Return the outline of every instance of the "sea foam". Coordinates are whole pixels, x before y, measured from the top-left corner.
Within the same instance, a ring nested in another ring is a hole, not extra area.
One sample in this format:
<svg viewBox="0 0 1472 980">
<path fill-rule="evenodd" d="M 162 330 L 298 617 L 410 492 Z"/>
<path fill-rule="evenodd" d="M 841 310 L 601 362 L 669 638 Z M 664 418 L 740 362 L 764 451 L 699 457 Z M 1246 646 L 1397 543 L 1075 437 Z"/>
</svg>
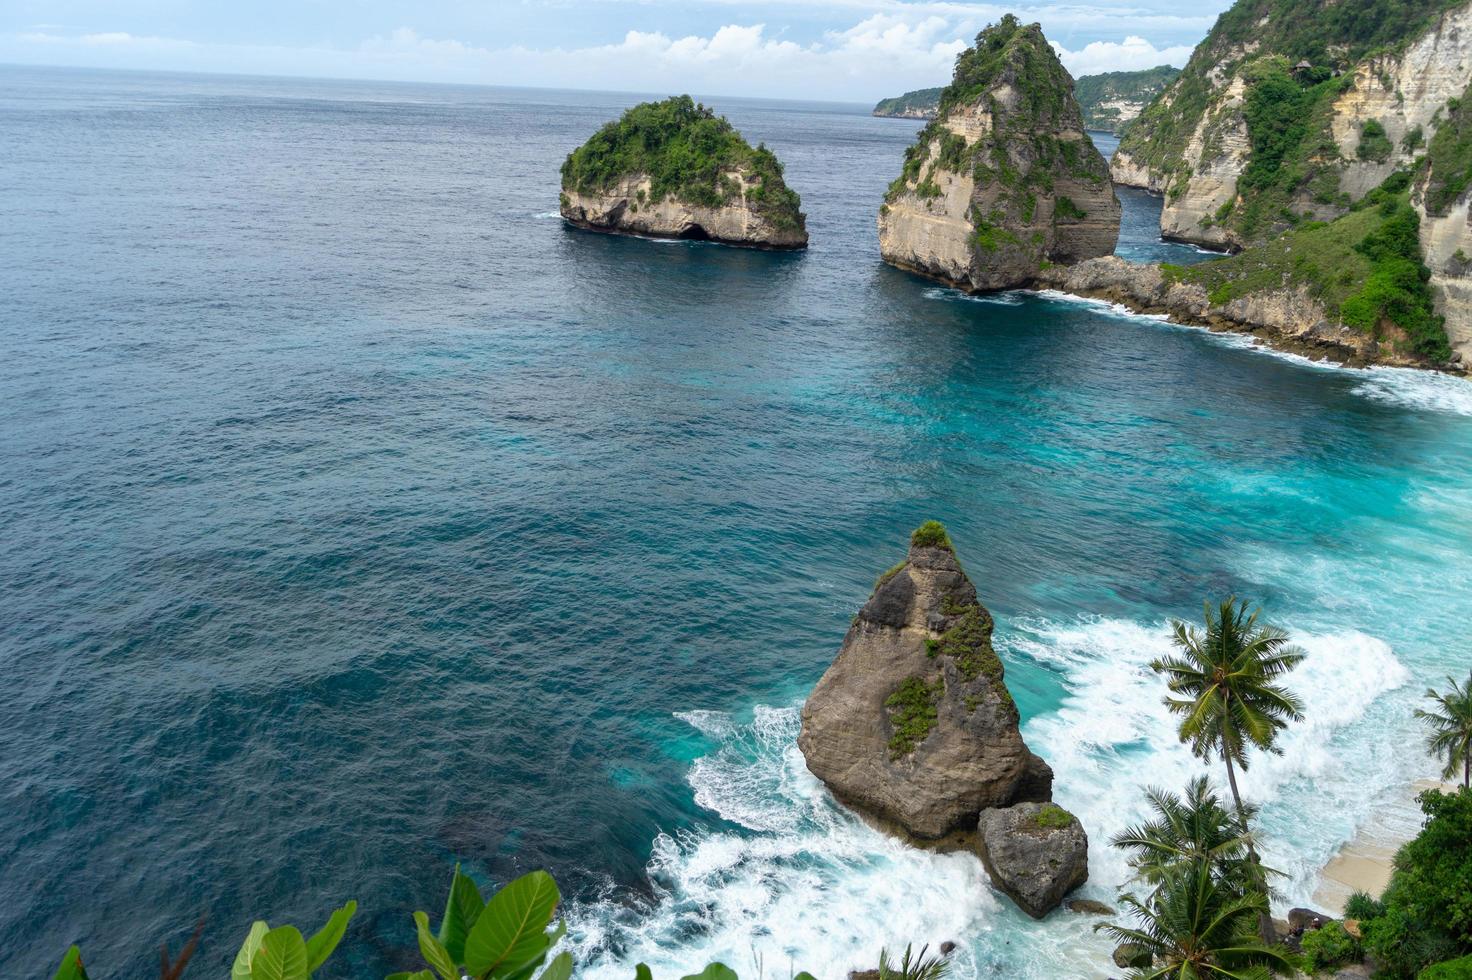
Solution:
<svg viewBox="0 0 1472 980">
<path fill-rule="evenodd" d="M 955 976 L 1108 977 L 1109 945 L 1087 916 L 1059 913 L 1035 923 L 990 889 L 979 860 L 969 852 L 939 854 L 906 846 L 841 808 L 806 768 L 796 745 L 799 707 L 762 707 L 747 722 L 719 712 L 689 712 L 678 716 L 718 743 L 717 750 L 693 763 L 687 777 L 697 802 L 712 815 L 710 827 L 657 838 L 647 868 L 655 899 L 637 910 L 610 902 L 579 905 L 573 912 L 573 944 L 590 977 L 626 978 L 636 962 L 648 962 L 657 975 L 681 975 L 718 959 L 741 971 L 781 976 L 802 968 L 825 980 L 875 965 L 881 948 L 957 940 Z M 1028 722 L 1024 735 L 1056 769 L 1056 799 L 1079 815 L 1090 835 L 1090 878 L 1081 895 L 1112 903 L 1128 869 L 1108 838 L 1147 814 L 1142 792 L 1147 784 L 1176 789 L 1202 771 L 1220 780 L 1219 765 L 1199 762 L 1176 738 L 1176 722 L 1162 705 L 1163 683 L 1147 666 L 1172 649 L 1167 624 L 1091 618 L 1068 624 L 1026 620 L 1008 627 L 1007 658 L 1028 658 L 1060 675 L 1066 692 L 1059 707 Z M 1289 684 L 1305 701 L 1306 719 L 1284 734 L 1282 756 L 1258 755 L 1240 783 L 1247 798 L 1262 803 L 1268 861 L 1288 874 L 1279 891 L 1299 902 L 1312 893 L 1318 868 L 1366 815 L 1377 793 L 1391 791 L 1399 776 L 1383 752 L 1365 750 L 1366 732 L 1346 739 L 1384 694 L 1406 683 L 1409 676 L 1386 643 L 1360 632 L 1299 636 L 1308 656 Z M 1304 792 L 1323 800 L 1326 817 L 1303 820 Z"/>
</svg>

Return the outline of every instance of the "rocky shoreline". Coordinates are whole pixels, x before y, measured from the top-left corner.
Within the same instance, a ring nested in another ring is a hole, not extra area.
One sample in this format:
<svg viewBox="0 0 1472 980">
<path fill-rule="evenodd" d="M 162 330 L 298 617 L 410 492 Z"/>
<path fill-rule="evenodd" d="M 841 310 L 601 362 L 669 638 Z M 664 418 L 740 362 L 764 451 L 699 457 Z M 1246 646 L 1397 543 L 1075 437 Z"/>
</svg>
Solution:
<svg viewBox="0 0 1472 980">
<path fill-rule="evenodd" d="M 1213 303 L 1201 285 L 1173 280 L 1159 265 L 1132 263 L 1112 255 L 1065 266 L 1044 268 L 1035 276 L 1031 287 L 1116 303 L 1134 313 L 1167 316 L 1173 323 L 1253 336 L 1275 349 L 1317 360 L 1326 360 L 1349 367 L 1396 366 L 1465 374 L 1468 368 L 1460 360 L 1453 365 L 1435 365 L 1378 343 L 1373 337 L 1331 321 L 1322 305 L 1302 288 L 1261 291 L 1223 303 Z"/>
</svg>

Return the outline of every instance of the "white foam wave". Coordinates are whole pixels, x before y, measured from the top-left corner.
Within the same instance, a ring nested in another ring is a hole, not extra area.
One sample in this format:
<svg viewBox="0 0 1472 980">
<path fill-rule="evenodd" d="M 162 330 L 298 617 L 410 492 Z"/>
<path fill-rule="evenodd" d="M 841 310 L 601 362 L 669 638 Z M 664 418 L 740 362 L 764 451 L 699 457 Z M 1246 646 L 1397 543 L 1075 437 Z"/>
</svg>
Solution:
<svg viewBox="0 0 1472 980">
<path fill-rule="evenodd" d="M 1467 416 L 1472 416 L 1472 380 L 1445 374 L 1405 368 L 1376 367 L 1366 371 L 1364 380 L 1354 388 L 1355 392 L 1374 400 L 1419 410 Z"/>
<path fill-rule="evenodd" d="M 533 217 L 540 220 L 559 219 L 562 217 L 559 211 L 543 211 L 534 213 Z"/>
<path fill-rule="evenodd" d="M 929 299 L 940 300 L 974 302 L 988 305 L 1019 306 L 1025 302 L 1025 294 L 1019 291 L 1013 291 L 978 294 L 970 294 L 958 289 L 945 287 L 932 287 L 924 290 L 922 295 Z"/>
<path fill-rule="evenodd" d="M 1024 730 L 1029 743 L 1056 769 L 1056 798 L 1079 815 L 1090 833 L 1091 881 L 1122 884 L 1128 875 L 1121 854 L 1106 845 L 1110 836 L 1146 815 L 1142 790 L 1147 784 L 1176 790 L 1202 771 L 1224 784 L 1224 770 L 1196 759 L 1176 738 L 1176 720 L 1163 707 L 1163 684 L 1147 665 L 1172 649 L 1167 626 L 1103 619 L 1072 626 L 1025 625 L 1011 645 L 1017 651 L 1063 671 L 1067 695 L 1058 711 L 1033 719 Z M 1238 775 L 1243 796 L 1262 805 L 1268 862 L 1287 873 L 1280 891 L 1307 900 L 1320 866 L 1369 814 L 1376 800 L 1392 794 L 1404 779 L 1391 730 L 1363 731 L 1383 695 L 1406 684 L 1410 675 L 1385 642 L 1358 632 L 1295 635 L 1308 657 L 1285 683 L 1303 699 L 1306 719 L 1289 727 L 1281 738 L 1282 756 L 1255 754 L 1249 771 Z"/>
<path fill-rule="evenodd" d="M 882 948 L 957 940 L 954 975 L 1040 978 L 1109 976 L 1109 943 L 1091 930 L 1093 919 L 1062 913 L 1035 923 L 989 889 L 981 863 L 969 852 L 940 854 L 909 847 L 866 824 L 836 803 L 807 769 L 796 746 L 800 709 L 758 707 L 748 723 L 719 712 L 689 712 L 678 716 L 720 744 L 691 767 L 688 778 L 699 806 L 731 824 L 659 836 L 647 867 L 654 900 L 637 908 L 606 901 L 573 909 L 571 943 L 590 977 L 626 980 L 636 962 L 648 962 L 657 976 L 688 974 L 717 959 L 745 973 L 808 970 L 824 980 L 842 980 L 851 969 L 873 968 Z M 1093 618 L 1069 624 L 1029 621 L 1009 625 L 1010 657 L 1027 657 L 1060 673 L 1066 692 L 1058 709 L 1031 719 L 1024 733 L 1055 768 L 1057 798 L 1082 818 L 1090 836 L 1090 880 L 1081 894 L 1111 902 L 1128 869 L 1107 843 L 1112 834 L 1145 815 L 1141 790 L 1147 784 L 1176 789 L 1207 768 L 1179 744 L 1149 660 L 1171 650 L 1167 625 Z M 1367 814 L 1379 792 L 1392 790 L 1398 781 L 1394 726 L 1376 725 L 1384 694 L 1406 682 L 1408 674 L 1384 642 L 1356 631 L 1301 636 L 1309 656 L 1290 681 L 1305 702 L 1307 719 L 1285 733 L 1282 757 L 1258 757 L 1241 779 L 1244 795 L 1263 804 L 1269 861 L 1289 873 L 1282 891 L 1299 903 L 1312 894 L 1316 870 Z"/>
<path fill-rule="evenodd" d="M 1170 324 L 1174 327 L 1167 314 L 1149 314 L 1136 312 L 1118 303 L 1093 297 L 1089 297 L 1052 289 L 1035 290 L 1035 294 L 1051 301 L 1091 307 L 1100 312 L 1116 318 Z"/>
</svg>

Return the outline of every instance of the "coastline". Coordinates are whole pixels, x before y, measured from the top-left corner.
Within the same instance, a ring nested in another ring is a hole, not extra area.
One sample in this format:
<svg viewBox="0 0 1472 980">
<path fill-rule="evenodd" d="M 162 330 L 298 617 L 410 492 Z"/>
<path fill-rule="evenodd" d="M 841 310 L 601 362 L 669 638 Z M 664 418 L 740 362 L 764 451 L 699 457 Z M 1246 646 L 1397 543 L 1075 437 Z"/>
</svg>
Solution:
<svg viewBox="0 0 1472 980">
<path fill-rule="evenodd" d="M 1378 898 L 1390 881 L 1395 853 L 1419 831 L 1423 819 L 1416 798 L 1424 790 L 1439 789 L 1448 792 L 1455 790 L 1455 785 L 1426 777 L 1403 787 L 1404 792 L 1376 809 L 1368 821 L 1356 829 L 1354 836 L 1340 846 L 1320 870 L 1311 901 L 1314 908 L 1335 917 L 1343 916 L 1344 904 L 1354 892 L 1363 891 Z"/>
<path fill-rule="evenodd" d="M 1239 298 L 1223 304 L 1212 303 L 1201 286 L 1169 281 L 1158 265 L 1129 262 L 1115 255 L 1042 270 L 1030 286 L 1034 291 L 1052 291 L 1116 304 L 1138 315 L 1161 316 L 1178 325 L 1196 327 L 1215 332 L 1251 336 L 1278 351 L 1355 368 L 1378 366 L 1409 368 L 1466 378 L 1467 364 L 1450 367 L 1395 351 L 1362 333 L 1329 322 L 1321 305 L 1303 290 L 1280 289 Z"/>
</svg>

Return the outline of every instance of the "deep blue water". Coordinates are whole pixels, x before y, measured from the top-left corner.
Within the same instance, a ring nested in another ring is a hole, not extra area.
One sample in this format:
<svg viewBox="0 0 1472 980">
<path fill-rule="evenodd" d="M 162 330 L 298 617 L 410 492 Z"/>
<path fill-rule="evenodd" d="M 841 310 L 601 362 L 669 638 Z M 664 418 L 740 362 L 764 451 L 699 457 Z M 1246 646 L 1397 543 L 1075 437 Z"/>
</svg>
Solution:
<svg viewBox="0 0 1472 980">
<path fill-rule="evenodd" d="M 592 974 L 626 977 L 639 957 L 672 972 L 716 956 L 839 977 L 888 945 L 961 940 L 961 973 L 1051 978 L 1108 948 L 1075 916 L 1034 924 L 988 893 L 976 859 L 903 849 L 839 810 L 801 768 L 793 709 L 831 659 L 853 613 L 922 519 L 944 519 L 989 608 L 1032 745 L 1048 757 L 1095 842 L 1091 896 L 1110 899 L 1123 871 L 1100 842 L 1137 812 L 1141 783 L 1183 780 L 1194 764 L 1173 744 L 1145 663 L 1166 644 L 1165 621 L 1233 589 L 1258 599 L 1311 650 L 1298 682 L 1311 710 L 1285 756 L 1254 767 L 1246 789 L 1262 803 L 1290 898 L 1307 898 L 1320 863 L 1383 800 L 1428 771 L 1409 715 L 1421 687 L 1472 662 L 1465 638 L 1472 500 L 1472 386 L 1423 374 L 1330 370 L 1093 304 L 1020 294 L 970 299 L 879 263 L 873 213 L 916 127 L 850 106 L 712 99 L 747 135 L 776 149 L 808 212 L 813 248 L 798 256 L 605 237 L 565 229 L 555 214 L 561 157 L 636 96 L 0 68 L 0 864 L 0 976 L 40 976 L 77 940 L 98 977 L 145 975 L 162 940 L 178 943 L 208 913 L 202 973 L 223 969 L 253 916 L 312 927 L 346 897 L 363 906 L 329 977 L 367 977 L 414 964 L 411 909 L 439 910 L 450 864 L 458 859 L 486 883 L 547 866 L 568 892 L 573 941 Z M 1126 192 L 1125 256 L 1189 258 L 1155 239 L 1151 198 Z"/>
</svg>

